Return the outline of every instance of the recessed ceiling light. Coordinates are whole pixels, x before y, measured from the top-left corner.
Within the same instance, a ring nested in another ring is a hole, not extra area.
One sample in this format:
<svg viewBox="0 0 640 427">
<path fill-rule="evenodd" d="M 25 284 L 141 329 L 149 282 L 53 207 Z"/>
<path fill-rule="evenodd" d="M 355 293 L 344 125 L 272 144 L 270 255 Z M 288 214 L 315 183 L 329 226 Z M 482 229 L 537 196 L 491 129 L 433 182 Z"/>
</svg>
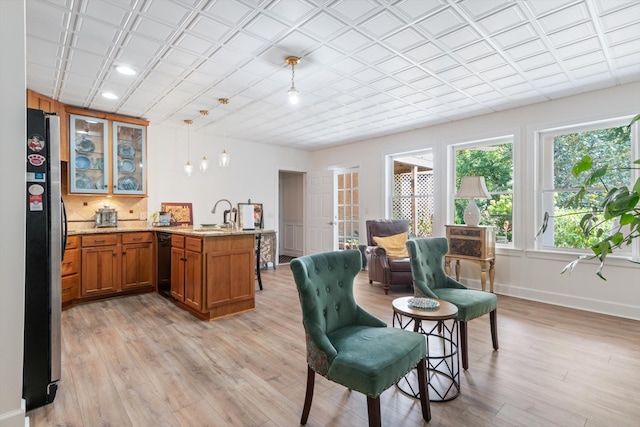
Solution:
<svg viewBox="0 0 640 427">
<path fill-rule="evenodd" d="M 115 68 L 119 72 L 126 75 L 135 75 L 136 73 L 136 71 L 129 67 L 125 66 L 119 66 Z"/>
<path fill-rule="evenodd" d="M 114 99 L 112 100 L 118 99 L 118 96 L 110 92 L 101 93 L 104 98 L 110 99 Z"/>
</svg>

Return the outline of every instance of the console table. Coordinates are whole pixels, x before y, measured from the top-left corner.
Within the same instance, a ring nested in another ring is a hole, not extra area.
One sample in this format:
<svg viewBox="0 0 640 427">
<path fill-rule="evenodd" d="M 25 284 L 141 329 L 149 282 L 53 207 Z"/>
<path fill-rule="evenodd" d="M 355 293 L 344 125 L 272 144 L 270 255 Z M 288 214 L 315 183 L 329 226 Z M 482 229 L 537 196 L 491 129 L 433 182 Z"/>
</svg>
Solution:
<svg viewBox="0 0 640 427">
<path fill-rule="evenodd" d="M 456 260 L 455 270 L 456 280 L 459 280 L 460 270 L 460 260 L 466 260 L 480 265 L 481 269 L 481 282 L 482 290 L 485 291 L 486 285 L 487 271 L 489 274 L 490 288 L 490 292 L 494 293 L 495 263 L 495 228 L 491 226 L 477 226 L 475 227 L 463 225 L 446 225 L 446 236 L 449 243 L 449 251 L 445 256 L 445 270 L 448 275 L 451 275 L 450 261 Z"/>
</svg>

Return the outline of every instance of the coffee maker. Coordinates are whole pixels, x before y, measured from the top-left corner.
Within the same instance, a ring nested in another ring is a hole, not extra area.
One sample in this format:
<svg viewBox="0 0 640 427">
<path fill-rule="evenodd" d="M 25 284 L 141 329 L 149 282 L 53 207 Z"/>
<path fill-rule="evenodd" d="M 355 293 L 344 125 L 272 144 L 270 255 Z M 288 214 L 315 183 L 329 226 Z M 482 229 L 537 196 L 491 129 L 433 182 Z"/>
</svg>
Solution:
<svg viewBox="0 0 640 427">
<path fill-rule="evenodd" d="M 115 209 L 105 206 L 96 212 L 95 223 L 96 227 L 100 228 L 101 227 L 117 227 L 117 212 Z"/>
</svg>

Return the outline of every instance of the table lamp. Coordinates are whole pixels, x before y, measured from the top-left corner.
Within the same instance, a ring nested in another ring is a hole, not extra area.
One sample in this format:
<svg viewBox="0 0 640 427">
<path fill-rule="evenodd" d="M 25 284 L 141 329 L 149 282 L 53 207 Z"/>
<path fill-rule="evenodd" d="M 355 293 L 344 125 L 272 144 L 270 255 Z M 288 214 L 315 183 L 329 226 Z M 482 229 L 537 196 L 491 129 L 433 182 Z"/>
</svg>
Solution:
<svg viewBox="0 0 640 427">
<path fill-rule="evenodd" d="M 486 186 L 484 177 L 480 176 L 469 176 L 467 177 L 462 177 L 460 187 L 456 196 L 456 198 L 465 198 L 470 200 L 464 212 L 464 220 L 466 225 L 471 226 L 478 226 L 480 218 L 480 211 L 475 202 L 475 198 L 487 199 L 491 198 Z"/>
</svg>

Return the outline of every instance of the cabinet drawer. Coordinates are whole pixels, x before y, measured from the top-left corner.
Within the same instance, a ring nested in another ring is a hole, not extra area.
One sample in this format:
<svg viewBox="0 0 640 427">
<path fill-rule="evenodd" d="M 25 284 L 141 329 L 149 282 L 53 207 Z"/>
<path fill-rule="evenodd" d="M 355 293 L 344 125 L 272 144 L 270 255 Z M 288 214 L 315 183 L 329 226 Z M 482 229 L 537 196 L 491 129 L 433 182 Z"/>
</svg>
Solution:
<svg viewBox="0 0 640 427">
<path fill-rule="evenodd" d="M 134 232 L 132 233 L 123 233 L 122 238 L 122 244 L 140 243 L 147 242 L 153 242 L 153 232 Z"/>
<path fill-rule="evenodd" d="M 469 225 L 464 227 L 448 227 L 447 230 L 450 236 L 456 236 L 474 238 L 480 239 L 482 235 L 483 229 L 470 227 Z"/>
<path fill-rule="evenodd" d="M 61 284 L 61 302 L 64 303 L 75 299 L 79 297 L 79 275 L 72 275 L 74 276 L 63 277 Z"/>
<path fill-rule="evenodd" d="M 202 239 L 198 238 L 188 237 L 186 237 L 185 242 L 185 248 L 188 250 L 196 252 L 201 252 L 202 250 Z"/>
<path fill-rule="evenodd" d="M 98 235 L 86 235 L 81 237 L 81 241 L 82 247 L 101 246 L 113 245 L 117 245 L 118 239 L 118 234 L 100 234 Z"/>
<path fill-rule="evenodd" d="M 79 249 L 73 249 L 71 250 L 66 250 L 64 254 L 64 258 L 61 264 L 61 274 L 63 277 L 69 275 L 78 273 L 79 261 Z"/>
<path fill-rule="evenodd" d="M 77 249 L 79 246 L 79 236 L 75 235 L 73 236 L 68 236 L 67 239 L 65 248 L 66 250 L 73 249 Z"/>
<path fill-rule="evenodd" d="M 184 236 L 178 235 L 172 235 L 171 238 L 171 246 L 173 247 L 180 248 L 184 248 L 185 240 Z"/>
</svg>

